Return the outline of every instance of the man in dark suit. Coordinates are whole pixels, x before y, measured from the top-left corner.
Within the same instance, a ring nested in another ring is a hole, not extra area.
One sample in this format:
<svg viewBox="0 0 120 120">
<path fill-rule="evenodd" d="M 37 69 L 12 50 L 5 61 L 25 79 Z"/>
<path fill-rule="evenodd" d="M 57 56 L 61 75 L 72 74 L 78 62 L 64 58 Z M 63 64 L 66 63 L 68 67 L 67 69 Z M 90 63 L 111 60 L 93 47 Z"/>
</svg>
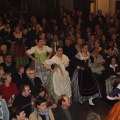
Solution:
<svg viewBox="0 0 120 120">
<path fill-rule="evenodd" d="M 66 95 L 62 95 L 60 96 L 59 96 L 58 100 L 58 104 L 57 108 L 53 109 L 53 113 L 55 118 L 55 120 L 76 120 L 76 114 L 75 116 L 76 112 L 75 114 L 75 108 L 74 107 L 76 106 L 71 105 L 71 102 L 68 96 Z"/>
<path fill-rule="evenodd" d="M 54 34 L 53 37 L 53 41 L 51 43 L 51 47 L 53 50 L 54 55 L 56 52 L 56 48 L 59 44 L 59 46 L 63 46 L 63 43 L 61 39 L 60 41 L 57 34 Z"/>
<path fill-rule="evenodd" d="M 40 78 L 36 77 L 35 76 L 35 70 L 31 68 L 29 68 L 26 70 L 27 78 L 26 77 L 23 81 L 24 84 L 29 85 L 29 86 L 32 92 L 34 89 L 34 88 L 42 84 L 43 84 Z"/>
<path fill-rule="evenodd" d="M 88 45 L 88 49 L 91 54 L 93 51 L 95 39 L 95 37 L 92 33 L 90 36 L 90 39 L 85 43 Z"/>
<path fill-rule="evenodd" d="M 0 64 L 0 66 L 3 66 L 4 71 L 7 72 L 11 72 L 12 73 L 15 69 L 16 63 L 17 62 L 13 61 L 12 55 L 8 53 L 4 55 L 4 62 Z"/>
</svg>

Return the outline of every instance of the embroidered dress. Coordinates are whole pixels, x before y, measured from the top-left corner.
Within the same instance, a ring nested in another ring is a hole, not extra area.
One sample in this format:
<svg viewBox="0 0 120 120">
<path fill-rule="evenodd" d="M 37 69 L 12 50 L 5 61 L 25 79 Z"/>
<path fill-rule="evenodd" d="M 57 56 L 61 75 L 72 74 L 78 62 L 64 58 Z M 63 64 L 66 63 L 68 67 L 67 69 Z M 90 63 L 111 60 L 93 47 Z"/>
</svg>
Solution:
<svg viewBox="0 0 120 120">
<path fill-rule="evenodd" d="M 50 59 L 45 61 L 45 66 L 48 67 L 49 65 L 56 64 L 57 71 L 55 72 L 51 72 L 49 76 L 48 75 L 48 80 L 46 84 L 46 86 L 50 91 L 55 101 L 57 101 L 58 96 L 62 95 L 60 94 L 65 94 L 69 96 L 70 98 L 71 96 L 71 92 L 70 79 L 69 75 L 65 68 L 69 65 L 69 60 L 67 56 L 63 54 L 62 53 L 62 57 L 61 59 L 56 55 L 55 55 Z"/>
<path fill-rule="evenodd" d="M 52 51 L 52 48 L 51 48 L 47 46 L 43 45 L 43 50 L 40 50 L 38 46 L 37 44 L 37 46 L 30 48 L 32 49 L 30 49 L 26 51 L 30 54 L 34 54 L 35 58 L 36 58 L 38 59 L 34 62 L 33 63 L 32 65 L 31 63 L 31 67 L 35 68 L 36 77 L 39 77 L 42 81 L 43 84 L 45 84 L 47 80 L 47 77 L 49 74 L 50 73 L 49 70 L 46 69 L 43 64 L 45 61 L 47 57 L 47 53 L 48 53 Z"/>
<path fill-rule="evenodd" d="M 88 68 L 88 66 L 91 62 L 89 53 L 88 52 L 86 57 L 83 57 L 80 51 L 75 57 L 73 64 L 75 67 L 80 66 L 84 68 L 85 69 L 78 69 L 76 68 L 74 72 L 73 76 L 71 80 L 71 83 L 73 95 L 73 100 L 76 101 L 82 102 L 89 99 L 89 98 L 94 97 L 101 97 L 100 91 L 98 85 L 98 84 L 94 76 L 94 75 L 91 70 L 89 66 Z"/>
<path fill-rule="evenodd" d="M 26 49 L 24 44 L 23 41 L 23 36 L 21 31 L 18 36 L 16 33 L 13 33 L 13 39 L 15 43 L 12 45 L 10 50 L 15 59 L 16 63 L 16 64 L 20 64 L 24 65 L 24 66 L 28 64 L 28 59 L 25 53 Z"/>
</svg>

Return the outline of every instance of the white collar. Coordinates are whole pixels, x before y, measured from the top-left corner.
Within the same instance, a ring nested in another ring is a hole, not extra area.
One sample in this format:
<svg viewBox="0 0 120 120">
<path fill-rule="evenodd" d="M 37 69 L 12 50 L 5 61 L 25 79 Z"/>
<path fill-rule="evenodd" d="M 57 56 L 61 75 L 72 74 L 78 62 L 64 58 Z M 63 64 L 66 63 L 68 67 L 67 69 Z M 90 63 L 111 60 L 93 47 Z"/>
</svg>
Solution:
<svg viewBox="0 0 120 120">
<path fill-rule="evenodd" d="M 110 68 L 113 68 L 112 64 L 110 64 Z M 115 64 L 115 68 L 116 67 L 119 65 Z"/>
<path fill-rule="evenodd" d="M 89 59 L 90 55 L 89 51 L 88 53 L 87 51 L 87 56 L 85 58 L 81 53 L 80 51 L 75 57 L 81 60 Z"/>
</svg>

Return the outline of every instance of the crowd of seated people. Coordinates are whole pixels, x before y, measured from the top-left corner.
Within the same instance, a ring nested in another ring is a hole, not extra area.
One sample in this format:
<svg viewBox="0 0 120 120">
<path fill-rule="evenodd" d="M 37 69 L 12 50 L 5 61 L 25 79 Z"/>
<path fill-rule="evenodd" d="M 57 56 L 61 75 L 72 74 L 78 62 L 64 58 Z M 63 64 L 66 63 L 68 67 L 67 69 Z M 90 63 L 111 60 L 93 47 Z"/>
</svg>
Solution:
<svg viewBox="0 0 120 120">
<path fill-rule="evenodd" d="M 96 16 L 94 13 L 90 13 L 87 18 L 82 11 L 72 9 L 68 10 L 61 6 L 59 16 L 51 16 L 51 18 L 43 17 L 40 19 L 33 15 L 29 16 L 20 12 L 17 12 L 13 9 L 0 14 L 0 95 L 3 95 L 3 99 L 5 99 L 6 103 L 0 103 L 1 104 L 5 104 L 8 106 L 10 113 L 10 118 L 13 112 L 15 120 L 20 120 L 18 119 L 26 120 L 25 116 L 31 120 L 52 120 L 57 119 L 62 120 L 63 117 L 66 120 L 75 120 L 75 115 L 71 114 L 72 108 L 68 109 L 70 106 L 70 98 L 74 101 L 80 102 L 80 104 L 87 100 L 89 101 L 89 105 L 94 106 L 93 99 L 98 97 L 99 98 L 103 97 L 107 98 L 111 100 L 118 100 L 120 92 L 119 90 L 120 78 L 120 67 L 119 69 L 120 61 L 120 14 L 117 13 L 112 16 L 110 13 L 105 15 L 102 14 L 102 10 L 98 10 Z M 3 119 L 4 115 L 3 113 L 0 119 Z M 52 112 L 50 108 L 54 109 L 52 114 Z M 0 108 L 4 112 L 3 108 Z M 7 117 L 6 120 L 10 120 Z M 112 96 L 114 92 L 116 93 Z M 7 113 L 9 111 L 6 109 Z"/>
</svg>

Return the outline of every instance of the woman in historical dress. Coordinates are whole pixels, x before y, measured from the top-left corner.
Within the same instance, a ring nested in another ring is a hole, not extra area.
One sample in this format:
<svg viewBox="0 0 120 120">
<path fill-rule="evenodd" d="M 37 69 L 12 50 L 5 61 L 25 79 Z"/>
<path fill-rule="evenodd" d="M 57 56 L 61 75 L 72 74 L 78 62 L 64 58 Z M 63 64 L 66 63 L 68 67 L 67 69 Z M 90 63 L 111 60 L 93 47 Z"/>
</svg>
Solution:
<svg viewBox="0 0 120 120">
<path fill-rule="evenodd" d="M 56 47 L 57 53 L 50 59 L 45 61 L 45 64 L 46 68 L 47 68 L 51 70 L 51 74 L 48 76 L 48 80 L 46 84 L 46 86 L 50 91 L 55 101 L 57 101 L 59 95 L 60 96 L 61 94 L 65 94 L 69 96 L 70 97 L 71 97 L 71 93 L 70 78 L 68 73 L 65 68 L 69 65 L 69 60 L 67 56 L 63 54 L 63 50 L 62 47 L 58 46 Z"/>
<path fill-rule="evenodd" d="M 95 104 L 91 101 L 96 97 L 100 97 L 101 95 L 99 91 L 99 88 L 96 80 L 90 68 L 92 65 L 92 60 L 90 59 L 90 55 L 88 51 L 88 45 L 83 43 L 81 52 L 77 53 L 74 60 L 70 62 L 72 63 L 69 63 L 75 67 L 75 71 L 71 80 L 72 89 L 73 95 L 73 100 L 76 101 L 80 101 L 78 102 L 82 103 L 86 100 L 89 100 L 89 105 L 95 106 L 93 105 Z"/>
<path fill-rule="evenodd" d="M 35 68 L 36 76 L 39 77 L 40 77 L 40 78 L 45 85 L 46 79 L 47 74 L 48 76 L 48 70 L 44 67 L 43 63 L 47 60 L 45 59 L 49 59 L 51 57 L 52 53 L 52 48 L 49 47 L 45 45 L 44 44 L 43 46 L 44 42 L 43 40 L 39 38 L 37 41 L 38 44 L 36 46 L 32 47 L 30 48 L 32 49 L 27 50 L 26 53 L 30 59 L 31 58 L 34 62 L 33 68 L 34 67 Z M 32 55 L 33 53 L 34 55 L 35 56 Z"/>
<path fill-rule="evenodd" d="M 28 60 L 26 54 L 25 53 L 26 49 L 25 51 L 25 44 L 24 46 L 25 39 L 23 35 L 18 26 L 16 26 L 15 29 L 14 33 L 13 31 L 13 36 L 11 40 L 8 41 L 12 44 L 11 48 L 11 52 L 15 59 L 16 63 L 16 64 L 20 64 L 24 65 L 24 66 L 28 64 Z"/>
</svg>

